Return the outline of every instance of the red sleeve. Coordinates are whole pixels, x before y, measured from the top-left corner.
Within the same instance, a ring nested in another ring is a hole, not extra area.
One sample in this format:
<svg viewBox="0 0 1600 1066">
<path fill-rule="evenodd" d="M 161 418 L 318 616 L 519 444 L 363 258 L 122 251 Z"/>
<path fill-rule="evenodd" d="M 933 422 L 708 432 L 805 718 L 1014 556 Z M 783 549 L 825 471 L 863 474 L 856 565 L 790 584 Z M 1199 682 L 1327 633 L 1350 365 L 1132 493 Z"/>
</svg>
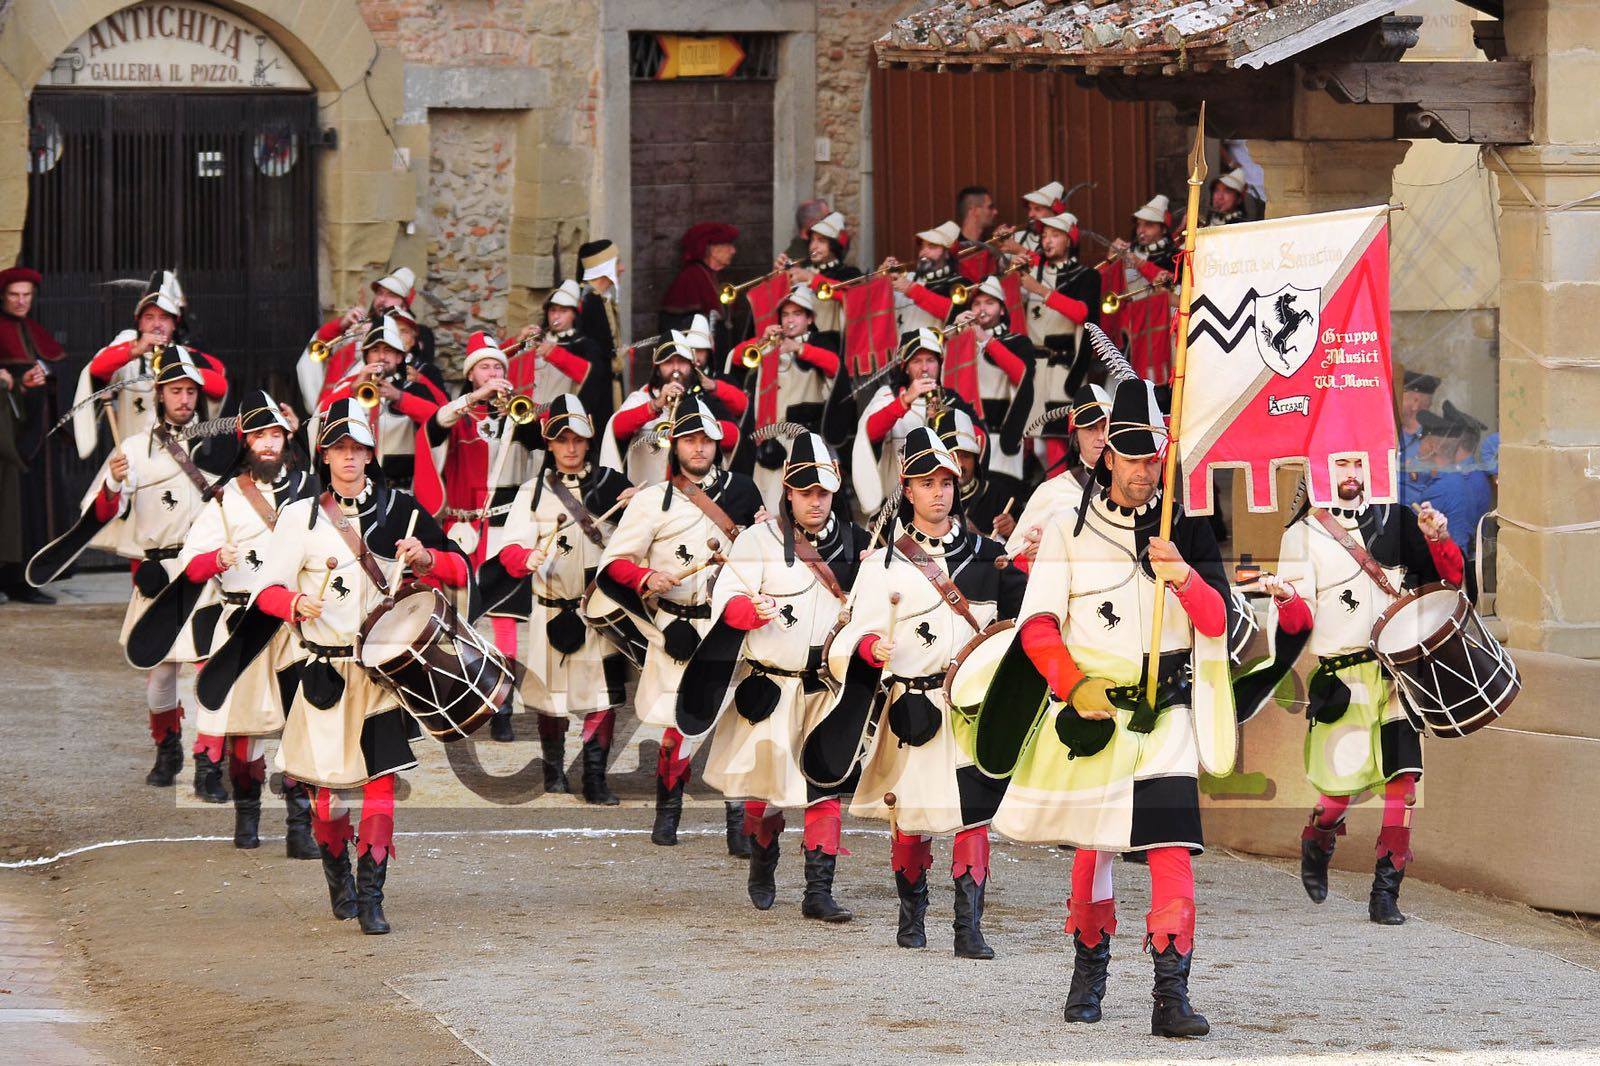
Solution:
<svg viewBox="0 0 1600 1066">
<path fill-rule="evenodd" d="M 103 348 L 91 360 L 88 367 L 91 377 L 102 382 L 108 380 L 114 373 L 133 359 L 132 348 L 133 342 L 129 341 Z"/>
<path fill-rule="evenodd" d="M 392 407 L 404 414 L 414 422 L 420 424 L 426 423 L 435 413 L 440 405 L 431 402 L 422 397 L 409 392 L 402 391 L 398 399 L 393 402 Z"/>
<path fill-rule="evenodd" d="M 866 429 L 870 442 L 875 445 L 881 444 L 891 431 L 898 420 L 906 413 L 906 409 L 898 398 L 869 416 L 866 421 Z"/>
<path fill-rule="evenodd" d="M 547 356 L 548 363 L 575 383 L 580 385 L 585 381 L 593 366 L 584 358 L 557 345 Z"/>
<path fill-rule="evenodd" d="M 914 283 L 906 294 L 916 306 L 942 321 L 948 317 L 953 305 L 948 297 L 938 295 L 920 283 Z"/>
<path fill-rule="evenodd" d="M 467 561 L 460 555 L 454 552 L 436 549 L 428 549 L 433 563 L 427 575 L 445 586 L 456 588 L 462 587 L 467 584 L 468 570 Z"/>
<path fill-rule="evenodd" d="M 1458 587 L 1462 585 L 1464 576 L 1464 557 L 1458 545 L 1449 536 L 1437 541 L 1428 540 L 1428 549 L 1441 579 Z"/>
<path fill-rule="evenodd" d="M 645 402 L 616 412 L 612 421 L 614 436 L 620 444 L 625 444 L 656 416 L 649 403 Z"/>
<path fill-rule="evenodd" d="M 716 379 L 714 389 L 714 396 L 727 408 L 734 421 L 742 418 L 748 406 L 748 397 L 746 393 L 730 382 L 720 379 Z"/>
<path fill-rule="evenodd" d="M 621 584 L 636 591 L 641 591 L 652 571 L 648 568 L 623 559 L 617 559 L 608 564 L 606 572 L 609 577 Z"/>
<path fill-rule="evenodd" d="M 1033 559 L 1027 554 L 1019 554 L 1011 557 L 1011 565 L 1020 571 L 1025 574 L 1029 573 Z"/>
<path fill-rule="evenodd" d="M 1296 634 L 1312 629 L 1313 621 L 1309 606 L 1296 591 L 1288 602 L 1278 602 L 1278 626 L 1287 633 Z"/>
<path fill-rule="evenodd" d="M 103 523 L 108 522 L 116 516 L 121 504 L 120 493 L 112 493 L 103 485 L 100 492 L 96 498 L 94 504 L 96 518 Z"/>
<path fill-rule="evenodd" d="M 527 577 L 531 572 L 531 568 L 526 565 L 526 560 L 531 553 L 530 549 L 518 544 L 507 544 L 500 552 L 498 556 L 507 573 L 514 578 L 519 578 Z"/>
<path fill-rule="evenodd" d="M 1028 620 L 1018 631 L 1018 638 L 1025 652 L 1057 698 L 1064 701 L 1068 699 L 1073 690 L 1086 676 L 1076 663 L 1064 643 L 1058 621 L 1050 615 L 1036 615 Z"/>
<path fill-rule="evenodd" d="M 762 618 L 757 614 L 753 601 L 746 595 L 738 595 L 731 598 L 724 610 L 723 618 L 731 626 L 737 629 L 747 631 L 757 629 L 767 624 L 767 620 Z"/>
<path fill-rule="evenodd" d="M 256 598 L 256 604 L 263 612 L 286 621 L 293 621 L 295 603 L 298 597 L 297 593 L 282 585 L 272 585 L 262 589 Z"/>
<path fill-rule="evenodd" d="M 324 411 L 338 400 L 350 398 L 353 394 L 354 387 L 356 382 L 352 379 L 330 384 L 325 387 L 318 401 L 318 411 Z"/>
<path fill-rule="evenodd" d="M 1225 634 L 1227 626 L 1226 610 L 1220 593 L 1191 569 L 1188 579 L 1181 585 L 1170 586 L 1184 608 L 1196 630 L 1207 637 L 1219 637 Z"/>
<path fill-rule="evenodd" d="M 1045 305 L 1068 318 L 1076 324 L 1082 324 L 1087 320 L 1089 312 L 1087 305 L 1058 291 L 1052 291 L 1046 295 Z"/>
<path fill-rule="evenodd" d="M 331 342 L 344 333 L 343 316 L 326 321 L 316 332 L 315 337 L 325 342 Z"/>
<path fill-rule="evenodd" d="M 1153 282 L 1164 272 L 1162 268 L 1148 259 L 1138 259 L 1136 263 L 1136 270 L 1148 281 Z"/>
<path fill-rule="evenodd" d="M 730 453 L 738 446 L 741 436 L 737 423 L 725 419 L 718 422 L 723 433 L 723 437 L 720 443 L 721 450 L 725 453 Z"/>
<path fill-rule="evenodd" d="M 867 634 L 862 638 L 857 647 L 857 653 L 859 657 L 872 666 L 881 668 L 887 664 L 886 660 L 878 660 L 876 653 L 877 646 L 881 638 L 876 634 Z"/>
<path fill-rule="evenodd" d="M 185 575 L 190 582 L 200 584 L 224 572 L 218 562 L 220 548 L 197 556 L 192 559 L 185 569 Z"/>
<path fill-rule="evenodd" d="M 817 346 L 806 344 L 802 348 L 798 355 L 799 359 L 815 367 L 830 378 L 837 375 L 840 364 L 839 356 L 835 353 Z"/>
<path fill-rule="evenodd" d="M 1004 372 L 1013 385 L 1019 385 L 1025 376 L 1026 370 L 1024 362 L 996 339 L 991 338 L 985 348 L 985 354 L 996 366 Z"/>
</svg>

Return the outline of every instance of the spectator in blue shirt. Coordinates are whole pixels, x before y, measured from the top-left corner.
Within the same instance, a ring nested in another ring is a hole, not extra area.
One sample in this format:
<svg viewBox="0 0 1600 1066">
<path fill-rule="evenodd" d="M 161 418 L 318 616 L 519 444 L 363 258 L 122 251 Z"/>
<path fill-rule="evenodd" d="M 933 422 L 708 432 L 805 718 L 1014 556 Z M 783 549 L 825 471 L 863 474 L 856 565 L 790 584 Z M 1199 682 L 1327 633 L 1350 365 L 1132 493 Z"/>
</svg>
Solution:
<svg viewBox="0 0 1600 1066">
<path fill-rule="evenodd" d="M 1400 502 L 1413 508 L 1422 499 L 1428 483 L 1433 475 L 1430 465 L 1422 459 L 1420 450 L 1423 432 L 1419 414 L 1430 411 L 1434 396 L 1440 384 L 1438 377 L 1413 371 L 1405 371 L 1399 413 L 1399 440 Z"/>
<path fill-rule="evenodd" d="M 1446 414 L 1435 415 L 1430 411 L 1421 411 L 1419 422 L 1422 428 L 1421 456 L 1434 467 L 1433 476 L 1427 482 L 1421 499 L 1445 515 L 1449 524 L 1449 533 L 1469 560 L 1473 557 L 1478 521 L 1493 507 L 1493 487 L 1488 475 L 1476 466 L 1475 457 L 1485 424 L 1446 403 Z"/>
</svg>

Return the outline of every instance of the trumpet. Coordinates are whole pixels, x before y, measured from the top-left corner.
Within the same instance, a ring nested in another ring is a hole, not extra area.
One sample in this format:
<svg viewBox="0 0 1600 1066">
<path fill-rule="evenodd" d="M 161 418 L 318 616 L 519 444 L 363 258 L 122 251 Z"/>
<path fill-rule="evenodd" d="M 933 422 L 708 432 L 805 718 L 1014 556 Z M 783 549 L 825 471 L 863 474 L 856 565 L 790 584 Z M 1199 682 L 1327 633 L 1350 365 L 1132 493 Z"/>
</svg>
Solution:
<svg viewBox="0 0 1600 1066">
<path fill-rule="evenodd" d="M 1159 285 L 1149 282 L 1123 293 L 1110 292 L 1104 295 L 1100 303 L 1101 313 L 1109 315 L 1117 312 L 1125 302 L 1129 300 L 1160 288 L 1167 288 L 1171 283 L 1166 283 Z"/>
<path fill-rule="evenodd" d="M 740 364 L 747 369 L 753 369 L 760 365 L 764 358 L 778 348 L 785 338 L 781 336 L 775 336 L 764 341 L 747 343 L 740 350 Z"/>
<path fill-rule="evenodd" d="M 489 406 L 500 415 L 519 425 L 525 425 L 531 422 L 542 413 L 541 408 L 548 405 L 537 405 L 528 395 L 521 393 L 497 393 L 490 399 Z"/>
<path fill-rule="evenodd" d="M 308 345 L 307 350 L 313 361 L 320 362 L 326 361 L 333 352 L 337 350 L 350 338 L 360 331 L 367 321 L 364 316 L 355 327 L 346 330 L 330 342 L 314 337 Z"/>
<path fill-rule="evenodd" d="M 783 270 L 775 270 L 766 274 L 735 285 L 726 282 L 720 286 L 718 294 L 719 302 L 724 305 L 730 305 L 746 290 L 763 283 L 783 273 Z"/>
<path fill-rule="evenodd" d="M 951 286 L 949 298 L 954 306 L 964 306 L 969 302 L 971 294 L 970 288 L 967 284 L 958 282 Z"/>
<path fill-rule="evenodd" d="M 666 401 L 661 418 L 657 422 L 654 428 L 654 438 L 651 444 L 657 452 L 668 450 L 670 446 L 670 434 L 676 422 L 676 416 L 681 394 L 675 394 Z M 672 381 L 677 382 L 682 380 L 681 372 L 673 372 Z"/>
<path fill-rule="evenodd" d="M 901 274 L 912 268 L 902 264 L 897 263 L 891 266 L 883 266 L 854 278 L 833 283 L 824 281 L 817 289 L 816 293 L 819 300 L 831 300 L 836 298 L 836 294 L 839 290 L 854 286 L 886 273 L 892 275 Z"/>
<path fill-rule="evenodd" d="M 377 407 L 383 398 L 379 385 L 374 381 L 369 379 L 359 383 L 353 391 L 354 397 L 361 406 L 369 409 Z"/>
<path fill-rule="evenodd" d="M 164 361 L 170 348 L 169 344 L 155 344 L 150 351 L 150 359 L 152 374 L 158 377 L 162 369 Z"/>
<path fill-rule="evenodd" d="M 532 334 L 524 340 L 520 341 L 504 353 L 508 359 L 526 350 L 529 346 L 536 345 L 542 341 L 544 332 L 543 328 L 536 325 Z"/>
</svg>

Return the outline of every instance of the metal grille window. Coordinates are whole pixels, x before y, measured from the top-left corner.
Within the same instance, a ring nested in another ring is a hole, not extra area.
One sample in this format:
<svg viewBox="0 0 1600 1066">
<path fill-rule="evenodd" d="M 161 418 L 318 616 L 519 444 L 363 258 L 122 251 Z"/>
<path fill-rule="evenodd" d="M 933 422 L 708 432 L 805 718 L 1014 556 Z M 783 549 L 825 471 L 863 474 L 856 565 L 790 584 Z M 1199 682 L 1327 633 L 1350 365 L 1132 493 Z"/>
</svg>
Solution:
<svg viewBox="0 0 1600 1066">
<path fill-rule="evenodd" d="M 680 40 L 710 39 L 719 36 L 731 38 L 744 53 L 744 58 L 727 80 L 748 80 L 769 81 L 777 79 L 779 35 L 757 33 L 682 35 L 635 31 L 630 34 L 630 77 L 635 80 L 654 80 L 659 78 L 667 57 L 662 45 L 662 37 L 674 37 Z M 705 78 L 695 80 L 715 80 Z"/>
</svg>

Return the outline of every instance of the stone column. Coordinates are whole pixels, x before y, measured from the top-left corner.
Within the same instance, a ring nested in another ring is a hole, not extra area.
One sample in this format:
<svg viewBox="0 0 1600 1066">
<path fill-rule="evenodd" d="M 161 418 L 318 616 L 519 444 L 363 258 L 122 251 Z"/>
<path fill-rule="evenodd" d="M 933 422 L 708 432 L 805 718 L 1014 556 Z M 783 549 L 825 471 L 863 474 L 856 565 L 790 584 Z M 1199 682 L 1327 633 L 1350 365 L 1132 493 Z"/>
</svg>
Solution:
<svg viewBox="0 0 1600 1066">
<path fill-rule="evenodd" d="M 1600 520 L 1600 338 L 1592 324 L 1600 301 L 1600 200 L 1588 199 L 1600 186 L 1600 110 L 1571 87 L 1600 79 L 1600 3 L 1595 0 L 1507 0 L 1504 25 L 1510 55 L 1532 61 L 1534 105 L 1533 144 L 1488 153 L 1499 183 L 1501 298 L 1500 333 L 1500 528 L 1496 612 L 1507 624 L 1511 646 L 1600 659 L 1600 531 L 1555 532 L 1554 527 Z"/>
</svg>

